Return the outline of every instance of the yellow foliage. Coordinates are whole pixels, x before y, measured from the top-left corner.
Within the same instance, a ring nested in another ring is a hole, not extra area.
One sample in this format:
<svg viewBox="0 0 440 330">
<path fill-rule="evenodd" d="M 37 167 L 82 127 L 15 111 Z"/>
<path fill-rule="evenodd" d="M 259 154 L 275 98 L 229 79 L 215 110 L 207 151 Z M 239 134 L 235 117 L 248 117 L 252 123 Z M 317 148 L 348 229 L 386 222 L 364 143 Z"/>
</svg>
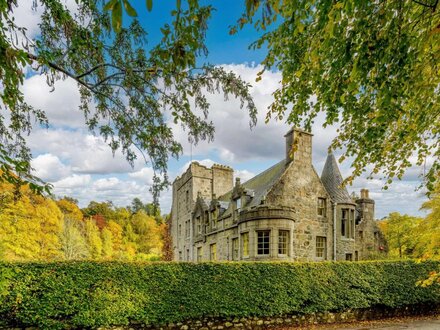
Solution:
<svg viewBox="0 0 440 330">
<path fill-rule="evenodd" d="M 61 257 L 60 244 L 59 235 L 62 229 L 62 214 L 55 203 L 51 200 L 31 193 L 28 187 L 22 186 L 18 200 L 14 201 L 13 186 L 4 183 L 0 185 L 0 193 L 3 198 L 0 207 L 0 242 L 3 260 L 53 260 Z"/>
<path fill-rule="evenodd" d="M 79 221 L 81 221 L 83 218 L 82 212 L 76 204 L 66 199 L 61 199 L 55 202 L 60 209 L 61 211 L 64 215 L 67 215 L 72 219 Z"/>
</svg>

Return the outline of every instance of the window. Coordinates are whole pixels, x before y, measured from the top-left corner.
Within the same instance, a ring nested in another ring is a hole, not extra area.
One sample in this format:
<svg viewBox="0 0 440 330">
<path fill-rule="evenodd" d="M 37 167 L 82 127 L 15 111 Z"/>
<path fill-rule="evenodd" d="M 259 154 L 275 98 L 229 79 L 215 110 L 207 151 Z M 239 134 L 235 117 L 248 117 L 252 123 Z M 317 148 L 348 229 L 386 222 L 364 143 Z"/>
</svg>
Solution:
<svg viewBox="0 0 440 330">
<path fill-rule="evenodd" d="M 188 206 L 189 202 L 189 190 L 186 190 L 186 203 Z"/>
<path fill-rule="evenodd" d="M 341 226 L 341 236 L 346 237 L 348 236 L 347 228 L 348 216 L 348 209 L 342 209 Z"/>
<path fill-rule="evenodd" d="M 201 262 L 202 260 L 202 247 L 198 247 L 197 250 L 197 262 Z"/>
<path fill-rule="evenodd" d="M 182 258 L 182 251 L 179 251 L 179 261 L 180 261 L 184 260 Z"/>
<path fill-rule="evenodd" d="M 217 259 L 217 252 L 216 243 L 210 245 L 210 260 L 212 261 L 216 261 Z"/>
<path fill-rule="evenodd" d="M 214 230 L 216 227 L 217 222 L 218 218 L 218 209 L 216 208 L 213 212 L 212 210 L 211 217 L 211 222 L 210 220 L 211 226 L 211 230 Z"/>
<path fill-rule="evenodd" d="M 178 235 L 181 236 L 182 234 L 182 226 L 183 225 L 179 224 L 178 231 Z"/>
<path fill-rule="evenodd" d="M 185 222 L 185 233 L 187 238 L 191 237 L 190 236 L 190 222 L 189 220 Z"/>
<path fill-rule="evenodd" d="M 196 219 L 197 227 L 197 234 L 200 234 L 198 235 L 202 234 L 202 225 L 201 218 L 199 215 Z"/>
<path fill-rule="evenodd" d="M 352 253 L 347 253 L 346 256 L 346 261 L 352 261 Z"/>
<path fill-rule="evenodd" d="M 324 198 L 318 198 L 318 215 L 324 217 L 326 216 L 326 199 Z"/>
<path fill-rule="evenodd" d="M 260 255 L 269 255 L 270 253 L 270 233 L 269 229 L 264 231 L 257 231 L 257 254 Z"/>
<path fill-rule="evenodd" d="M 249 257 L 249 233 L 247 232 L 241 234 L 242 242 L 242 256 L 245 257 Z"/>
<path fill-rule="evenodd" d="M 358 251 L 355 251 L 355 261 L 359 261 L 359 255 Z"/>
<path fill-rule="evenodd" d="M 186 256 L 187 256 L 186 260 L 189 261 L 190 261 L 190 252 L 188 248 L 186 251 Z"/>
<path fill-rule="evenodd" d="M 233 238 L 232 241 L 232 256 L 233 260 L 239 260 L 239 251 L 238 238 Z"/>
<path fill-rule="evenodd" d="M 353 238 L 354 238 L 355 234 L 354 236 L 355 228 L 355 214 L 354 210 L 350 210 L 350 237 Z"/>
<path fill-rule="evenodd" d="M 286 255 L 288 254 L 289 238 L 289 231 L 285 230 L 279 230 L 278 252 L 278 254 L 282 255 Z"/>
<path fill-rule="evenodd" d="M 218 216 L 218 210 L 216 207 L 211 213 L 212 220 L 217 220 Z"/>
<path fill-rule="evenodd" d="M 241 198 L 238 198 L 236 201 L 236 208 L 237 210 L 241 209 L 242 203 Z"/>
<path fill-rule="evenodd" d="M 327 259 L 327 244 L 326 237 L 318 236 L 316 238 L 316 257 L 319 258 Z"/>
</svg>

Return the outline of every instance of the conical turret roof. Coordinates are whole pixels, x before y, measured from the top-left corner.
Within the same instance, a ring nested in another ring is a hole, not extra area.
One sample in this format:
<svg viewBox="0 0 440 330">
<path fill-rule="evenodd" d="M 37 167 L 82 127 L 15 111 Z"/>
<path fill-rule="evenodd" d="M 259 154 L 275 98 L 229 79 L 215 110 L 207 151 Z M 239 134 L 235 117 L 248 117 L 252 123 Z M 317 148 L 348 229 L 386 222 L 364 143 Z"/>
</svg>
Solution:
<svg viewBox="0 0 440 330">
<path fill-rule="evenodd" d="M 322 172 L 321 179 L 322 183 L 334 202 L 339 203 L 353 203 L 353 202 L 346 188 L 341 186 L 343 179 L 341 174 L 336 160 L 333 153 L 329 153 L 324 167 Z"/>
</svg>

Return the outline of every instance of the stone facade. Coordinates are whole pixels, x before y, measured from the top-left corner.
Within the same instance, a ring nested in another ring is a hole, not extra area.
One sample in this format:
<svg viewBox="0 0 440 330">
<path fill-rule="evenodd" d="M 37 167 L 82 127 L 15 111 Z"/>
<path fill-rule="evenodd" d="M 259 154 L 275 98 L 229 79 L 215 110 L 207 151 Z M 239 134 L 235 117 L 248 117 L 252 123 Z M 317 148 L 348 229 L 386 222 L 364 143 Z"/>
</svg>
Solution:
<svg viewBox="0 0 440 330">
<path fill-rule="evenodd" d="M 341 186 L 342 178 L 333 154 L 329 154 L 321 177 L 319 177 L 312 164 L 312 134 L 298 129 L 292 129 L 285 135 L 286 147 L 286 158 L 243 184 L 238 177 L 233 185 L 233 169 L 227 166 L 213 165 L 210 169 L 194 161 L 182 176 L 177 178 L 173 184 L 173 195 L 171 233 L 173 241 L 174 261 L 255 260 L 317 261 L 326 260 L 358 260 L 368 258 L 375 254 L 385 252 L 386 244 L 374 220 L 374 201 L 369 198 L 368 190 L 362 189 L 360 199 L 353 200 L 345 188 Z"/>
</svg>

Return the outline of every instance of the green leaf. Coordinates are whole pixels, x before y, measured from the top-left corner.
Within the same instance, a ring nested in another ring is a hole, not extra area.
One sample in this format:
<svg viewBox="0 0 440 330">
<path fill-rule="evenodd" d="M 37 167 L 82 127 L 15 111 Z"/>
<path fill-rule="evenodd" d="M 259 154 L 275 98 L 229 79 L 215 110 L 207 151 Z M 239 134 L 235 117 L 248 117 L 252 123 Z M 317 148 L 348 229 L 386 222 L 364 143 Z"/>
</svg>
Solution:
<svg viewBox="0 0 440 330">
<path fill-rule="evenodd" d="M 146 4 L 147 10 L 151 12 L 152 10 L 153 5 L 153 1 L 151 0 L 146 0 Z"/>
<path fill-rule="evenodd" d="M 135 9 L 131 6 L 128 0 L 123 0 L 123 3 L 126 11 L 129 16 L 133 17 L 137 17 L 137 13 Z"/>
<path fill-rule="evenodd" d="M 122 7 L 120 1 L 117 1 L 117 2 L 113 8 L 112 15 L 112 26 L 115 32 L 120 32 L 122 25 Z"/>
<path fill-rule="evenodd" d="M 181 0 L 176 0 L 176 4 L 177 10 L 180 10 L 181 6 Z"/>
<path fill-rule="evenodd" d="M 111 0 L 103 7 L 104 11 L 112 11 L 113 9 L 113 8 L 118 1 L 119 0 Z"/>
</svg>

